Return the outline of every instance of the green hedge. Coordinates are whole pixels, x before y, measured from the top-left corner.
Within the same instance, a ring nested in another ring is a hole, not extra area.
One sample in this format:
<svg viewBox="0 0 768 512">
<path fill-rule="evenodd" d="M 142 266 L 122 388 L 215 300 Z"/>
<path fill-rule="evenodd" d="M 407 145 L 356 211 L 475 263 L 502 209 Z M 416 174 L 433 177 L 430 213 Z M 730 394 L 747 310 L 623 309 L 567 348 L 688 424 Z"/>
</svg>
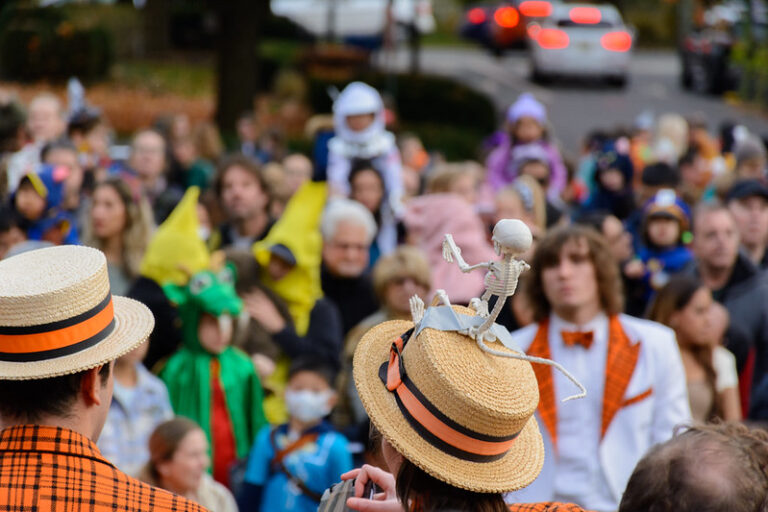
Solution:
<svg viewBox="0 0 768 512">
<path fill-rule="evenodd" d="M 410 123 L 403 126 L 403 132 L 409 132 L 417 134 L 427 149 L 438 151 L 449 161 L 477 160 L 483 139 L 491 132 L 483 132 L 465 128 L 460 126 L 430 123 Z"/>
<path fill-rule="evenodd" d="M 757 45 L 751 46 L 740 40 L 733 46 L 730 57 L 732 63 L 739 71 L 738 95 L 744 101 L 751 103 L 756 103 L 768 108 L 768 47 Z"/>
<path fill-rule="evenodd" d="M 36 9 L 6 9 L 0 16 L 0 75 L 6 79 L 25 81 L 32 81 L 41 79 L 56 80 L 64 79 L 74 76 L 87 80 L 102 78 L 107 75 L 113 61 L 113 42 L 111 34 L 106 30 L 99 27 L 80 29 L 67 20 L 59 10 L 54 8 L 38 8 Z"/>
</svg>

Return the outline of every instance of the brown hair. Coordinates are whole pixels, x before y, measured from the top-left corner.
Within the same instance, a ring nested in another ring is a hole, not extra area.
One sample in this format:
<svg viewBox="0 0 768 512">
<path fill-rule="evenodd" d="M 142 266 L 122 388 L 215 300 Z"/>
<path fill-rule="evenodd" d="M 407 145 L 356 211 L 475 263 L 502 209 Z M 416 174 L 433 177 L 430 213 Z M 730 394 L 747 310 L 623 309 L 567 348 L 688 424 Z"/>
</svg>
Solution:
<svg viewBox="0 0 768 512">
<path fill-rule="evenodd" d="M 686 308 L 696 293 L 705 287 L 697 277 L 686 275 L 676 275 L 657 293 L 648 309 L 647 318 L 671 327 L 670 320 L 673 313 L 678 312 Z M 717 417 L 722 417 L 722 406 L 716 386 L 717 375 L 713 363 L 713 348 L 709 345 L 695 345 L 680 348 L 692 354 L 697 364 L 704 370 L 707 384 L 711 391 L 714 399 L 711 407 L 707 414 L 707 419 L 713 419 Z"/>
<path fill-rule="evenodd" d="M 748 512 L 764 511 L 768 505 L 768 433 L 736 423 L 693 426 L 676 435 L 671 440 L 655 447 L 641 459 L 630 478 L 620 504 L 619 512 L 707 512 L 711 511 Z"/>
<path fill-rule="evenodd" d="M 403 458 L 396 480 L 396 489 L 400 503 L 414 503 L 413 510 L 420 512 L 435 512 L 449 510 L 454 510 L 468 512 L 509 512 L 501 493 L 478 493 L 455 487 L 433 477 L 408 460 Z"/>
<path fill-rule="evenodd" d="M 217 161 L 222 154 L 224 149 L 219 130 L 212 122 L 201 122 L 195 128 L 193 132 L 193 136 L 196 147 L 201 157 L 212 162 Z"/>
<path fill-rule="evenodd" d="M 196 422 L 184 417 L 178 416 L 170 420 L 164 422 L 157 426 L 151 435 L 148 442 L 150 459 L 145 472 L 151 483 L 157 485 L 160 483 L 159 474 L 157 468 L 158 464 L 172 459 L 180 444 L 189 433 L 195 430 L 200 430 L 201 428 Z"/>
<path fill-rule="evenodd" d="M 234 167 L 239 167 L 245 170 L 257 180 L 262 190 L 266 193 L 268 192 L 268 187 L 262 174 L 260 166 L 253 160 L 240 154 L 226 156 L 218 167 L 216 175 L 214 179 L 214 187 L 217 197 L 221 196 L 224 177 L 229 170 Z"/>
<path fill-rule="evenodd" d="M 373 269 L 373 283 L 374 291 L 380 303 L 384 304 L 386 289 L 393 279 L 402 276 L 412 277 L 417 283 L 431 289 L 431 269 L 425 256 L 419 248 L 411 246 L 400 246 L 393 252 L 379 259 Z"/>
<path fill-rule="evenodd" d="M 530 274 L 525 281 L 526 285 L 525 290 L 536 321 L 541 321 L 549 317 L 551 306 L 544 292 L 542 280 L 542 272 L 546 269 L 555 266 L 559 263 L 562 249 L 568 242 L 582 240 L 586 242 L 589 250 L 589 257 L 594 267 L 601 306 L 606 314 L 610 315 L 622 313 L 624 305 L 623 288 L 618 265 L 611 253 L 605 239 L 592 228 L 578 225 L 552 229 L 539 243 L 533 257 Z"/>
<path fill-rule="evenodd" d="M 724 212 L 731 218 L 735 225 L 731 211 L 725 204 L 717 200 L 712 200 L 710 201 L 705 201 L 701 202 L 694 208 L 691 226 L 694 236 L 696 236 L 697 228 L 697 224 L 701 224 L 701 219 L 706 215 L 718 212 Z"/>
<path fill-rule="evenodd" d="M 130 278 L 137 278 L 140 272 L 141 263 L 155 227 L 151 208 L 146 198 L 133 192 L 129 186 L 121 177 L 112 176 L 96 184 L 94 191 L 99 188 L 106 187 L 112 188 L 121 200 L 125 210 L 125 225 L 122 231 L 122 268 Z M 83 238 L 84 244 L 102 250 L 104 242 L 93 234 L 92 218 L 89 216 L 84 228 Z"/>
</svg>

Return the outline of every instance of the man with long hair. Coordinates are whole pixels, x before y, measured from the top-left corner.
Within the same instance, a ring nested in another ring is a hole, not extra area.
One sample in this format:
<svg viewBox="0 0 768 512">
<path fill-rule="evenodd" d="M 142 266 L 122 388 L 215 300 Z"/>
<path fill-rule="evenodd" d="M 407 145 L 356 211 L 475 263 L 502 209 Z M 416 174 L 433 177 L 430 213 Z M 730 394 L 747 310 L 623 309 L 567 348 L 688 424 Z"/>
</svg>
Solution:
<svg viewBox="0 0 768 512">
<path fill-rule="evenodd" d="M 511 334 L 513 339 L 530 355 L 553 360 L 568 368 L 587 389 L 587 397 L 576 402 L 562 403 L 572 392 L 571 383 L 548 366 L 534 365 L 541 393 L 537 414 L 548 456 L 540 476 L 529 488 L 512 496 L 515 502 L 538 501 L 570 501 L 597 511 L 616 510 L 625 486 L 636 463 L 650 447 L 671 438 L 675 425 L 690 421 L 684 373 L 673 332 L 659 324 L 622 314 L 623 299 L 619 269 L 605 241 L 593 230 L 580 225 L 552 230 L 540 243 L 534 255 L 526 291 L 537 322 Z"/>
</svg>

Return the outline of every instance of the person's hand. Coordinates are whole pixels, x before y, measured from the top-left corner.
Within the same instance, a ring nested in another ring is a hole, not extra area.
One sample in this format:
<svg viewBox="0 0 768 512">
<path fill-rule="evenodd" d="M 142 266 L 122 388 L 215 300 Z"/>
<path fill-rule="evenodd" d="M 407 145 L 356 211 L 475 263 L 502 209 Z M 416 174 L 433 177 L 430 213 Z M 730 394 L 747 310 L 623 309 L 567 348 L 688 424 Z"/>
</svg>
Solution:
<svg viewBox="0 0 768 512">
<path fill-rule="evenodd" d="M 637 259 L 633 259 L 625 265 L 623 269 L 624 275 L 628 278 L 634 279 L 638 279 L 642 277 L 645 273 L 645 266 L 641 261 Z"/>
<path fill-rule="evenodd" d="M 341 475 L 342 480 L 346 480 L 355 479 L 355 497 L 347 499 L 347 505 L 350 509 L 362 512 L 403 512 L 403 507 L 397 499 L 395 483 L 395 479 L 393 475 L 379 468 L 364 464 L 361 468 L 355 469 Z M 367 481 L 372 481 L 383 491 L 377 494 L 371 499 L 362 498 Z"/>
<path fill-rule="evenodd" d="M 261 380 L 263 381 L 269 378 L 274 372 L 276 368 L 276 363 L 270 358 L 262 354 L 253 354 L 251 358 L 258 375 Z"/>
<path fill-rule="evenodd" d="M 266 295 L 263 291 L 257 289 L 248 293 L 243 296 L 244 307 L 251 317 L 262 325 L 269 333 L 274 334 L 285 328 L 286 323 L 274 304 Z"/>
</svg>

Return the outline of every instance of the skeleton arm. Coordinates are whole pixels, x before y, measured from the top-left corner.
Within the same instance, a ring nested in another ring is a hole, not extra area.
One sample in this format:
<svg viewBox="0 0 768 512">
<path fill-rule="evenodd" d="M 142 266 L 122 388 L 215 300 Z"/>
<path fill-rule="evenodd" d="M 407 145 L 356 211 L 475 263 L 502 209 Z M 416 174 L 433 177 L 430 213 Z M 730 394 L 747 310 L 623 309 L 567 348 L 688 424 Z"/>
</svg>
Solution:
<svg viewBox="0 0 768 512">
<path fill-rule="evenodd" d="M 479 268 L 489 269 L 493 262 L 484 262 L 469 266 L 461 255 L 461 249 L 456 244 L 451 234 L 446 234 L 442 245 L 443 257 L 447 262 L 451 263 L 455 259 L 459 268 L 463 273 L 467 273 Z"/>
</svg>

